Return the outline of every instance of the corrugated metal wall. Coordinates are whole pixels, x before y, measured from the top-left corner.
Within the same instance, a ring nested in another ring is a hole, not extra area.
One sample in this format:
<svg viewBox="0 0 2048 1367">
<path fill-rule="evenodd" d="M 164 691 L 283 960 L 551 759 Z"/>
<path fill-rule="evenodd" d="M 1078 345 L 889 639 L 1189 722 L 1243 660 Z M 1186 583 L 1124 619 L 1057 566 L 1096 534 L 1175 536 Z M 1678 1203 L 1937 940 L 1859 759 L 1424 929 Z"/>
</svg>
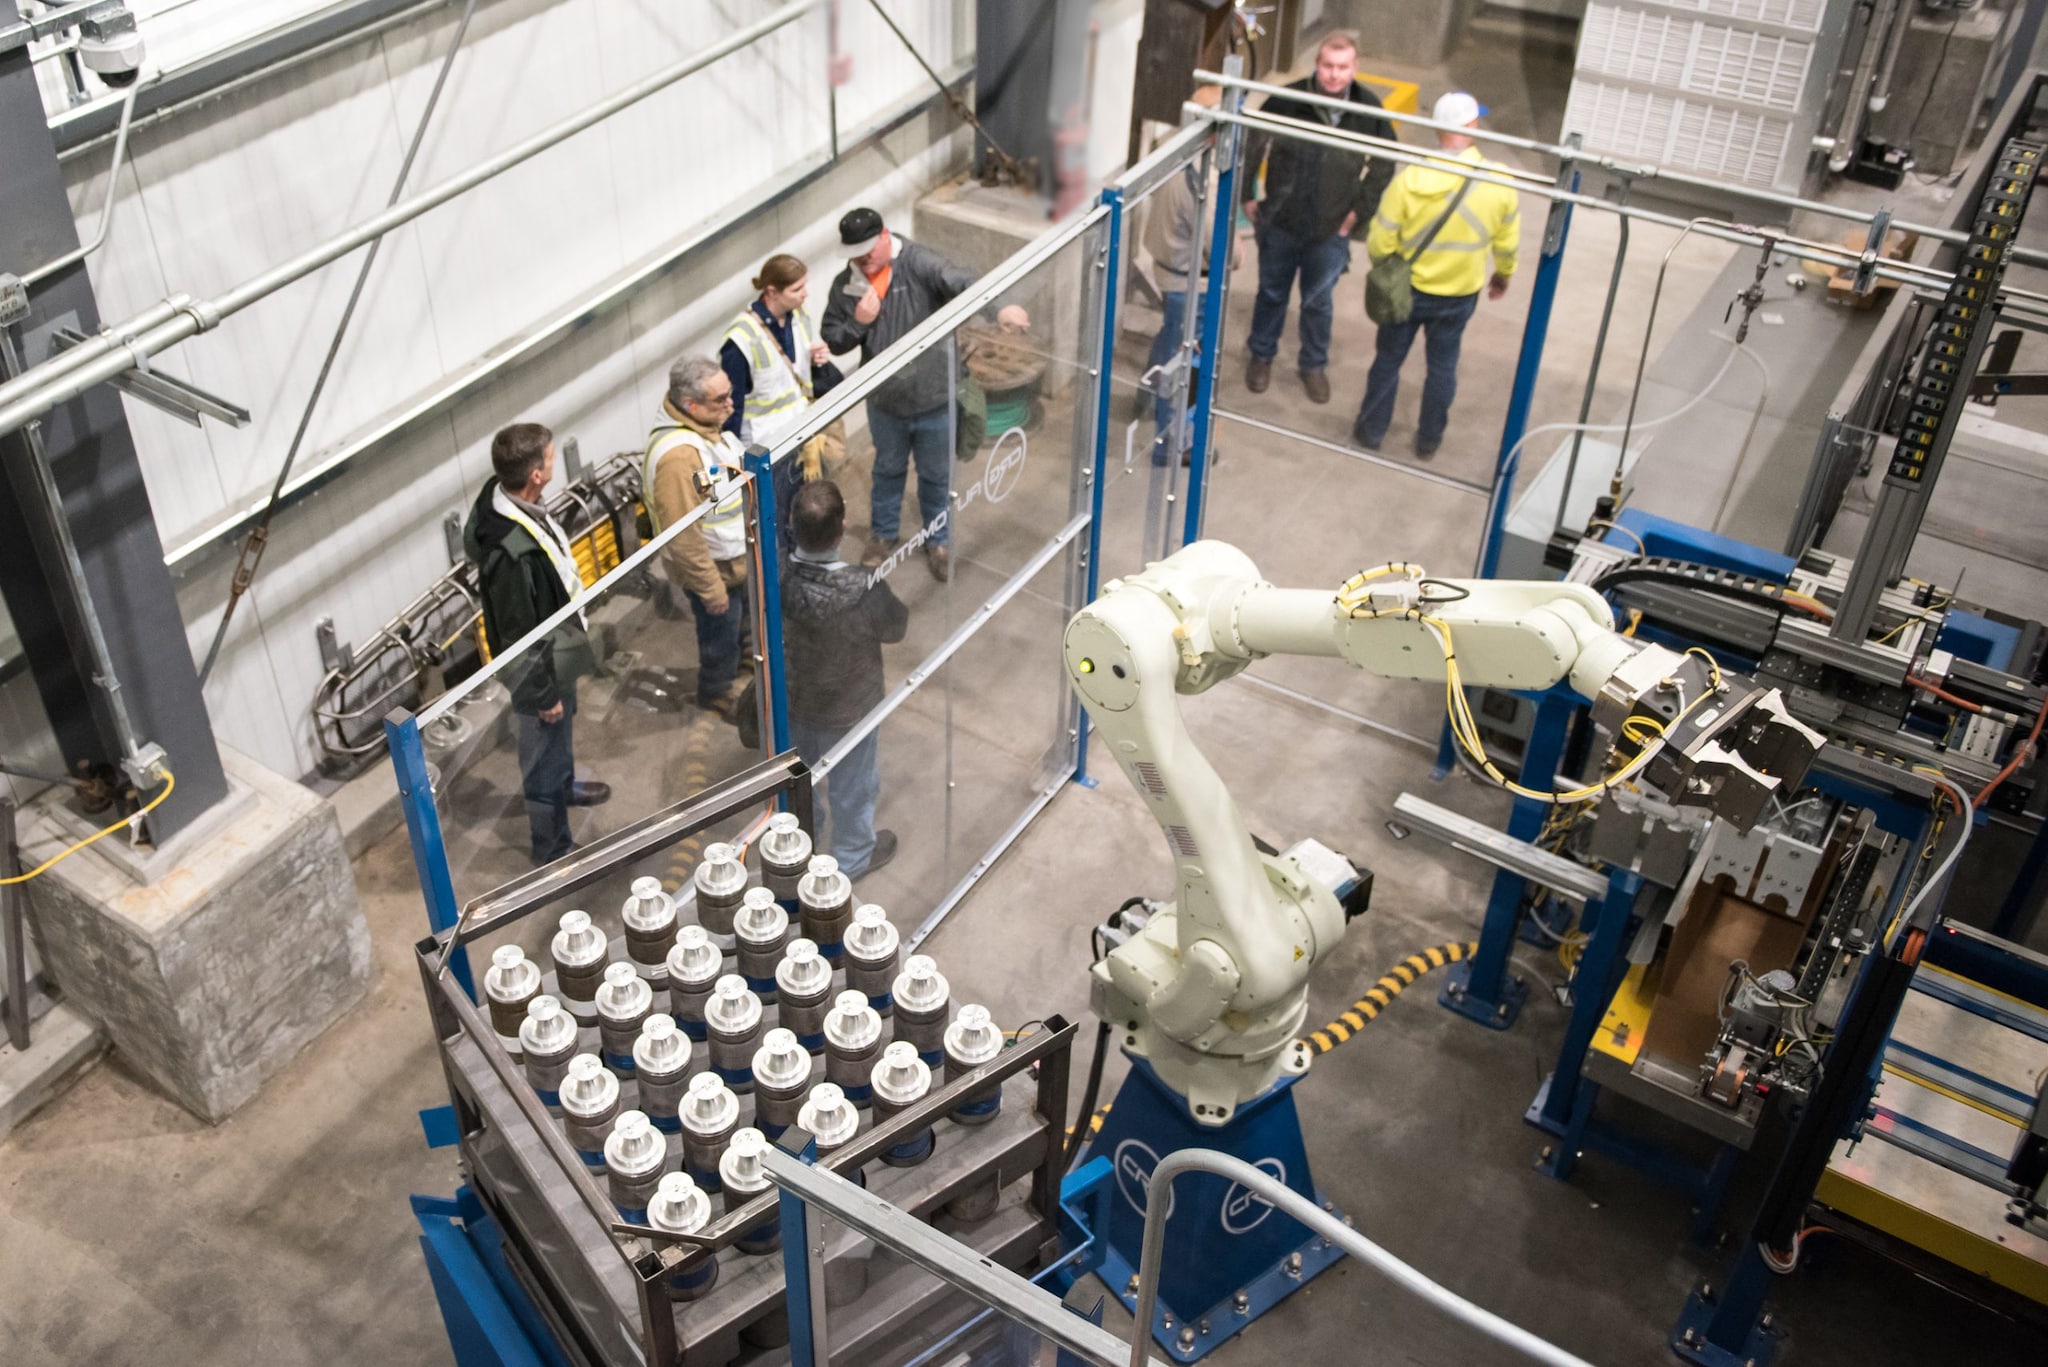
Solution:
<svg viewBox="0 0 2048 1367">
<path fill-rule="evenodd" d="M 907 219 L 910 202 L 956 166 L 964 145 L 938 120 L 908 124 L 880 150 L 737 228 L 701 263 L 663 278 L 485 386 L 384 441 L 278 520 L 263 568 L 207 690 L 222 739 L 287 775 L 308 772 L 315 760 L 307 709 L 322 670 L 313 624 L 331 615 L 343 641 L 365 638 L 447 567 L 442 515 L 466 507 L 488 472 L 488 437 L 502 423 L 530 416 L 578 438 L 588 458 L 638 446 L 655 411 L 668 363 L 690 347 L 708 349 L 748 296 L 746 280 L 769 252 L 792 249 L 826 269 L 839 212 L 860 200 Z M 831 123 L 823 10 L 447 205 L 388 238 L 299 460 L 306 466 L 369 422 L 665 245 L 737 214 L 794 171 L 829 154 Z M 455 23 L 445 10 L 135 134 L 113 241 L 90 265 L 105 317 L 119 320 L 175 290 L 203 296 L 232 285 L 381 209 Z M 479 7 L 410 184 L 421 189 L 773 11 L 772 0 L 489 0 Z M 267 300 L 163 358 L 164 368 L 252 409 L 247 429 L 188 428 L 130 400 L 128 407 L 161 532 L 173 548 L 268 491 L 354 278 L 355 256 Z M 840 30 L 854 73 L 835 101 L 844 144 L 931 90 L 929 81 L 865 4 L 848 0 Z M 963 0 L 888 0 L 891 13 L 941 72 L 955 71 L 971 52 L 971 6 Z M 180 602 L 196 653 L 205 650 L 222 602 L 233 556 L 216 548 L 180 563 Z M 74 206 L 93 215 L 104 196 L 104 152 L 70 161 Z"/>
</svg>

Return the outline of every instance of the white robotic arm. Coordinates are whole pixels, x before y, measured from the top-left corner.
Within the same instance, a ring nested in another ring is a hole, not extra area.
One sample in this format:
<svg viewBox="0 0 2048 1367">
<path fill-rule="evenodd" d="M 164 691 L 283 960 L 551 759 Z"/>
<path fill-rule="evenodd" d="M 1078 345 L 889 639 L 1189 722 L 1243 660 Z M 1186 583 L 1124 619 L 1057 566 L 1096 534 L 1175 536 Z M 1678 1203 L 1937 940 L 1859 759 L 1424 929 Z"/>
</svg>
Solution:
<svg viewBox="0 0 2048 1367">
<path fill-rule="evenodd" d="M 1236 548 L 1205 540 L 1110 585 L 1069 623 L 1064 640 L 1066 665 L 1107 746 L 1163 828 L 1179 879 L 1178 901 L 1093 968 L 1097 1014 L 1124 1029 L 1126 1047 L 1147 1059 L 1204 1124 L 1219 1125 L 1285 1073 L 1306 1070 L 1309 1053 L 1300 1041 L 1309 969 L 1341 938 L 1345 917 L 1338 897 L 1356 870 L 1310 840 L 1274 856 L 1258 851 L 1237 805 L 1182 723 L 1176 694 L 1201 692 L 1270 654 L 1336 656 L 1382 676 L 1443 682 L 1453 669 L 1462 684 L 1541 690 L 1563 681 L 1595 703 L 1595 720 L 1617 737 L 1626 718 L 1640 715 L 1662 736 L 1630 759 L 1622 777 L 1646 776 L 1745 825 L 1793 767 L 1801 773 L 1819 739 L 1784 715 L 1775 694 L 1726 681 L 1711 661 L 1620 636 L 1604 598 L 1581 585 L 1514 581 L 1436 581 L 1415 567 L 1389 566 L 1356 577 L 1337 592 L 1275 588 Z"/>
</svg>

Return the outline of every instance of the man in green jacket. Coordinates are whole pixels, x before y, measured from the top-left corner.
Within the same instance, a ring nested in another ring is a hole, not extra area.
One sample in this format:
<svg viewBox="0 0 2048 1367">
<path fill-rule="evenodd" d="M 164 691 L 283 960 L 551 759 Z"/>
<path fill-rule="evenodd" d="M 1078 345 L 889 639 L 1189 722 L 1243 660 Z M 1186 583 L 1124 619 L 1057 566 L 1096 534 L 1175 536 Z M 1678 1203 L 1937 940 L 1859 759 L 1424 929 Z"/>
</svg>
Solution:
<svg viewBox="0 0 2048 1367">
<path fill-rule="evenodd" d="M 581 597 L 584 589 L 567 534 L 542 505 L 557 462 L 550 429 L 537 423 L 517 423 L 497 432 L 491 450 L 494 474 L 479 493 L 465 528 L 465 550 L 478 567 L 484 631 L 493 659 L 511 656 L 503 673 L 518 723 L 518 755 L 536 865 L 559 859 L 572 850 L 567 808 L 602 804 L 611 796 L 607 784 L 575 781 L 573 734 L 577 679 L 596 673 L 583 612 L 574 611 L 539 638 L 526 640 L 540 624 Z"/>
</svg>

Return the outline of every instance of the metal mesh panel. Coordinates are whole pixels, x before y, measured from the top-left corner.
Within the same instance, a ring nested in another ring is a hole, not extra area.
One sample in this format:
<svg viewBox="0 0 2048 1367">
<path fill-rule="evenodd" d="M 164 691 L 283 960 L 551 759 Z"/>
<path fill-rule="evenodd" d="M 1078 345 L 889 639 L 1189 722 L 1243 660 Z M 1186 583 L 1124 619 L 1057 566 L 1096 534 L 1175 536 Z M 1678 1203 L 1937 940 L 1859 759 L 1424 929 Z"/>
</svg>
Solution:
<svg viewBox="0 0 2048 1367">
<path fill-rule="evenodd" d="M 1798 108 L 1813 45 L 1797 39 L 1695 23 L 1692 56 L 1682 83 L 1684 89 L 1704 95 L 1791 112 Z"/>
<path fill-rule="evenodd" d="M 1664 160 L 1670 139 L 1672 117 L 1678 102 L 1655 93 L 1580 77 L 1573 82 L 1563 125 L 1565 131 L 1582 133 L 1587 150 L 1659 163 Z"/>
<path fill-rule="evenodd" d="M 1811 32 L 1817 31 L 1824 15 L 1826 0 L 1662 0 L 1673 8 L 1692 10 L 1706 14 L 1739 21 L 1768 23 Z"/>
<path fill-rule="evenodd" d="M 1686 75 L 1687 57 L 1693 34 L 1700 26 L 1697 22 L 1663 14 L 1621 9 L 1595 3 L 1587 9 L 1580 37 L 1577 70 L 1649 85 L 1668 87 L 1679 85 Z"/>
<path fill-rule="evenodd" d="M 1786 111 L 1797 110 L 1813 45 L 1800 39 L 1723 26 L 1660 12 L 1596 4 L 1589 6 L 1581 33 L 1577 65 L 1580 73 Z"/>
<path fill-rule="evenodd" d="M 1676 165 L 1758 186 L 1771 186 L 1783 157 L 1790 129 L 1785 120 L 1728 108 L 1680 101 L 1671 144 L 1671 161 Z"/>
<path fill-rule="evenodd" d="M 1652 161 L 1678 169 L 1763 187 L 1772 185 L 1785 154 L 1791 124 L 1785 119 L 1580 78 L 1574 82 L 1564 121 L 1565 130 L 1582 133 L 1588 151 Z"/>
</svg>

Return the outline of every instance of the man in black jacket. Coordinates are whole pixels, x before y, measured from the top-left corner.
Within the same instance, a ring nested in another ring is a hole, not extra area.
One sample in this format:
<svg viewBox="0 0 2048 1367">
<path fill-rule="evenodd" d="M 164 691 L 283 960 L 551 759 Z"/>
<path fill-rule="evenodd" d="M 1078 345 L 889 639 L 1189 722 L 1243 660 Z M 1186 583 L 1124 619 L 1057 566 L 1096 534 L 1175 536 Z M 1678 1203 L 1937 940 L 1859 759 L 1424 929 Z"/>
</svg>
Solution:
<svg viewBox="0 0 2048 1367">
<path fill-rule="evenodd" d="M 903 492 L 914 453 L 922 545 L 929 569 L 941 582 L 950 578 L 950 470 L 953 458 L 954 378 L 947 346 L 934 346 L 876 389 L 866 404 L 875 453 L 871 495 L 870 540 L 861 562 L 872 567 L 889 559 L 898 546 Z M 850 210 L 838 225 L 847 266 L 834 278 L 819 330 L 825 345 L 837 355 L 858 348 L 865 365 L 973 284 L 976 276 L 936 252 L 891 233 L 875 209 Z M 998 312 L 998 322 L 1021 331 L 1030 327 L 1025 310 L 1012 304 Z"/>
<path fill-rule="evenodd" d="M 573 849 L 566 808 L 601 804 L 611 796 L 607 784 L 575 781 L 573 734 L 577 680 L 595 673 L 595 660 L 581 611 L 572 614 L 539 639 L 521 643 L 542 621 L 582 596 L 583 586 L 567 535 L 541 505 L 557 464 L 550 429 L 536 423 L 516 423 L 496 433 L 491 450 L 494 472 L 475 501 L 464 532 L 465 550 L 478 567 L 484 633 L 494 659 L 515 653 L 503 673 L 518 723 L 518 755 L 536 865 L 558 859 Z"/>
<path fill-rule="evenodd" d="M 1349 264 L 1352 231 L 1367 224 L 1394 170 L 1388 161 L 1296 139 L 1257 134 L 1249 140 L 1243 164 L 1249 179 L 1265 161 L 1264 198 L 1245 197 L 1244 210 L 1254 224 L 1259 252 L 1259 286 L 1248 343 L 1247 388 L 1256 394 L 1267 390 L 1296 276 L 1300 279 L 1299 370 L 1309 399 L 1327 404 L 1331 392 L 1326 374 L 1336 282 Z M 1263 104 L 1261 112 L 1388 139 L 1396 136 L 1391 124 L 1374 112 L 1382 108 L 1377 97 L 1356 79 L 1356 41 L 1347 34 L 1327 36 L 1318 51 L 1315 74 L 1288 87 L 1348 101 L 1355 109 L 1346 112 L 1273 95 Z"/>
<path fill-rule="evenodd" d="M 789 685 L 788 710 L 792 739 L 806 763 L 816 765 L 886 693 L 881 646 L 905 639 L 909 612 L 884 581 L 839 558 L 845 520 L 844 498 L 835 483 L 822 479 L 798 486 L 790 515 L 796 541 L 783 579 L 784 649 Z M 848 877 L 858 877 L 887 863 L 897 850 L 896 834 L 873 829 L 874 811 L 879 785 L 877 733 L 871 732 L 840 759 L 826 777 L 831 853 Z"/>
</svg>

